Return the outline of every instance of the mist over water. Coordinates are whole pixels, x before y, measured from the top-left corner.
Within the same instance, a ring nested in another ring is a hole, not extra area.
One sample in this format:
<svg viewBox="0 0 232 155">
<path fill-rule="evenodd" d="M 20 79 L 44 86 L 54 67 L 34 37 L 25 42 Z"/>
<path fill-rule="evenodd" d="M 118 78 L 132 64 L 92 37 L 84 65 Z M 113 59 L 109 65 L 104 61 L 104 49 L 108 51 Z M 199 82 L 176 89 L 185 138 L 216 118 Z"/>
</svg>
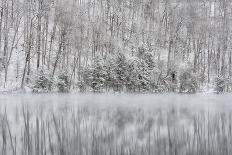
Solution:
<svg viewBox="0 0 232 155">
<path fill-rule="evenodd" d="M 59 107 L 64 105 L 77 107 L 82 106 L 96 106 L 100 108 L 109 107 L 125 106 L 128 107 L 136 107 L 152 109 L 159 108 L 170 108 L 174 107 L 178 108 L 182 107 L 183 108 L 188 108 L 194 111 L 202 110 L 219 111 L 226 111 L 230 112 L 232 109 L 232 95 L 230 94 L 216 95 L 218 94 L 196 94 L 192 95 L 174 94 L 142 94 L 138 95 L 128 94 L 12 94 L 0 95 L 0 106 L 12 107 L 16 106 L 25 105 L 35 107 L 44 105 L 49 106 Z"/>
</svg>

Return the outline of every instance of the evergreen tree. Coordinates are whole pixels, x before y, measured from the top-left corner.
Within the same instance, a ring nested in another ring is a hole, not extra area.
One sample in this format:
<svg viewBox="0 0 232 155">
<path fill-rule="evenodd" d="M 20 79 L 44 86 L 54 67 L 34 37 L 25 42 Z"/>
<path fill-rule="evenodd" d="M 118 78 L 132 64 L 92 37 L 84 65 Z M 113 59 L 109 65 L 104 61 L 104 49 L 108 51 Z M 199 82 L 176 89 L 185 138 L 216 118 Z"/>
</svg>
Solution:
<svg viewBox="0 0 232 155">
<path fill-rule="evenodd" d="M 127 61 L 125 55 L 124 55 L 121 53 L 119 53 L 116 59 L 113 69 L 113 73 L 114 73 L 112 77 L 111 77 L 113 84 L 113 89 L 116 91 L 122 91 L 126 83 L 126 80 L 128 76 L 128 66 Z"/>
<path fill-rule="evenodd" d="M 91 89 L 95 92 L 101 92 L 106 85 L 107 80 L 108 78 L 107 69 L 105 65 L 103 64 L 103 60 L 98 58 L 97 57 L 94 61 L 93 67 L 89 68 L 87 68 L 84 74 L 84 80 L 87 85 L 91 87 Z"/>
<path fill-rule="evenodd" d="M 189 69 L 185 69 L 187 70 L 184 70 L 180 73 L 179 80 L 180 81 L 179 92 L 184 93 L 195 93 L 197 91 L 198 87 L 197 77 L 194 73 L 193 70 Z"/>
<path fill-rule="evenodd" d="M 227 78 L 221 75 L 219 75 L 219 76 L 215 78 L 215 83 L 214 81 L 215 87 L 216 88 L 214 88 L 217 93 L 219 93 L 231 91 L 232 85 L 230 80 L 228 79 L 230 78 Z"/>
<path fill-rule="evenodd" d="M 128 92 L 136 92 L 138 87 L 138 67 L 137 63 L 138 64 L 136 59 L 133 59 L 129 62 L 127 70 L 129 73 L 126 79 L 126 87 Z"/>
<path fill-rule="evenodd" d="M 34 84 L 33 88 L 33 92 L 47 92 L 51 91 L 53 83 L 53 81 L 50 74 L 46 73 L 44 70 L 40 70 L 39 72 L 40 73 L 36 75 L 35 83 Z"/>
<path fill-rule="evenodd" d="M 69 77 L 67 72 L 63 72 L 59 74 L 58 77 L 57 85 L 59 92 L 68 92 L 69 91 L 70 81 Z"/>
<path fill-rule="evenodd" d="M 138 85 L 138 91 L 141 92 L 146 92 L 150 90 L 151 86 L 151 69 L 150 71 L 148 65 L 144 60 L 140 60 L 138 63 L 137 77 Z"/>
</svg>

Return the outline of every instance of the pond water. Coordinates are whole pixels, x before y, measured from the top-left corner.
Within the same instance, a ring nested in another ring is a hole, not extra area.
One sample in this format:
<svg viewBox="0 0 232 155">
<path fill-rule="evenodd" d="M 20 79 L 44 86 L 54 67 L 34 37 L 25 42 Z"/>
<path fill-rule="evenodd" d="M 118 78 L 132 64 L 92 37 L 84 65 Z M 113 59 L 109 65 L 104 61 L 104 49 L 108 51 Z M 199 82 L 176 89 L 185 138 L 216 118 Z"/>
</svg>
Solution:
<svg viewBox="0 0 232 155">
<path fill-rule="evenodd" d="M 178 94 L 152 95 L 105 94 L 32 94 L 1 94 L 0 99 L 0 137 L 5 137 L 5 139 L 0 139 L 0 148 L 0 152 L 11 152 L 16 155 L 19 154 L 38 154 L 43 151 L 46 154 L 61 154 L 61 152 L 68 155 L 79 154 L 104 154 L 119 155 L 123 154 L 128 155 L 133 154 L 138 155 L 142 154 L 146 155 L 157 154 L 216 154 L 232 154 L 232 117 L 232 94 L 226 94 L 222 95 L 210 94 L 182 95 Z"/>
</svg>

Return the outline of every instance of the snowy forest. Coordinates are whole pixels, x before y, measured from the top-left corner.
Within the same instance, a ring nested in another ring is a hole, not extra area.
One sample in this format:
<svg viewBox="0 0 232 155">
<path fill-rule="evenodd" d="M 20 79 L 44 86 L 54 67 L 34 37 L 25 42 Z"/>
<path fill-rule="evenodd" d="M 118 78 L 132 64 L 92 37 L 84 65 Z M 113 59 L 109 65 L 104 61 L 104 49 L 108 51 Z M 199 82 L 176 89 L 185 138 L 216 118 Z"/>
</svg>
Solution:
<svg viewBox="0 0 232 155">
<path fill-rule="evenodd" d="M 0 155 L 232 155 L 232 0 L 0 0 Z"/>
<path fill-rule="evenodd" d="M 0 90 L 6 91 L 25 90 L 31 90 L 35 92 L 48 92 L 52 91 L 67 92 L 73 90 L 77 90 L 81 92 L 120 92 L 143 93 L 160 93 L 169 92 L 194 93 L 212 89 L 216 92 L 228 92 L 232 91 L 232 9 L 232 4 L 230 0 L 1 0 L 0 9 Z"/>
</svg>

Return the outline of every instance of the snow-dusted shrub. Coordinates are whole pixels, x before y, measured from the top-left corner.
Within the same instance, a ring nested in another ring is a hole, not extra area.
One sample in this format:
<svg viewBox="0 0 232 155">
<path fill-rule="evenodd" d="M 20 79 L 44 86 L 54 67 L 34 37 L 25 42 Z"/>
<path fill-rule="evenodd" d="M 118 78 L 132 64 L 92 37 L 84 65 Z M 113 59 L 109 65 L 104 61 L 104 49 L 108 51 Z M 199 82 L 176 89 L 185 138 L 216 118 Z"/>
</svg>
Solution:
<svg viewBox="0 0 232 155">
<path fill-rule="evenodd" d="M 157 79 L 153 85 L 154 85 L 154 90 L 152 90 L 156 93 L 175 92 L 176 91 L 178 86 L 177 87 L 178 82 L 177 73 L 174 68 L 169 69 L 167 73 L 163 73 L 162 70 L 158 70 L 158 69 L 157 67 L 157 71 L 154 72 L 156 77 L 158 78 L 154 78 Z"/>
<path fill-rule="evenodd" d="M 59 74 L 57 80 L 57 87 L 59 92 L 68 92 L 69 91 L 70 81 L 69 76 L 67 72 L 63 72 Z"/>
<path fill-rule="evenodd" d="M 179 78 L 179 92 L 182 93 L 195 93 L 197 91 L 198 87 L 197 75 L 193 74 L 195 73 L 190 69 L 185 69 L 187 70 L 184 70 L 180 73 Z"/>
<path fill-rule="evenodd" d="M 40 70 L 38 74 L 36 75 L 34 84 L 32 88 L 33 90 L 33 92 L 47 92 L 51 91 L 53 83 L 53 82 L 52 78 L 50 74 L 43 70 Z"/>
<path fill-rule="evenodd" d="M 161 85 L 155 85 L 153 89 L 153 92 L 156 93 L 164 93 L 168 92 L 168 90 L 165 85 L 159 84 Z"/>
<path fill-rule="evenodd" d="M 156 74 L 153 74 L 154 70 L 154 67 L 150 68 L 148 63 L 146 63 L 146 61 L 142 59 L 134 59 L 128 63 L 127 72 L 128 72 L 125 83 L 128 92 L 149 92 L 153 90 L 154 77 L 152 77 Z"/>
<path fill-rule="evenodd" d="M 176 81 L 173 81 L 171 75 L 170 76 L 169 74 L 165 76 L 163 75 L 160 76 L 157 83 L 154 86 L 154 91 L 155 93 L 159 93 L 174 92 L 176 90 L 177 86 Z"/>
<path fill-rule="evenodd" d="M 178 68 L 177 64 L 176 64 L 172 61 L 171 60 L 169 66 L 168 70 L 166 67 L 167 67 L 164 61 L 162 61 L 158 60 L 156 65 L 157 67 L 154 71 L 153 75 L 155 80 L 154 87 L 154 88 L 153 92 L 158 93 L 175 92 L 177 92 L 176 91 L 178 87 Z"/>
<path fill-rule="evenodd" d="M 107 69 L 102 60 L 98 58 L 97 57 L 94 61 L 94 65 L 91 67 L 87 68 L 84 72 L 84 80 L 85 84 L 91 88 L 93 92 L 100 92 L 104 90 L 102 89 L 106 86 L 106 82 L 108 78 Z"/>
<path fill-rule="evenodd" d="M 77 84 L 78 87 L 80 92 L 82 93 L 86 92 L 87 88 L 86 89 L 86 85 L 84 81 L 79 81 Z"/>
<path fill-rule="evenodd" d="M 215 78 L 215 83 L 214 81 L 215 88 L 214 88 L 217 93 L 228 92 L 230 89 L 231 91 L 231 86 L 232 86 L 230 81 L 229 78 L 227 78 L 223 76 L 219 76 Z"/>
<path fill-rule="evenodd" d="M 158 69 L 155 66 L 154 59 L 152 54 L 147 52 L 138 52 L 140 53 L 137 57 L 130 59 L 128 60 L 130 60 L 127 65 L 127 70 L 126 87 L 128 91 L 133 92 L 151 92 L 154 87 L 155 75 L 155 71 Z"/>
</svg>

